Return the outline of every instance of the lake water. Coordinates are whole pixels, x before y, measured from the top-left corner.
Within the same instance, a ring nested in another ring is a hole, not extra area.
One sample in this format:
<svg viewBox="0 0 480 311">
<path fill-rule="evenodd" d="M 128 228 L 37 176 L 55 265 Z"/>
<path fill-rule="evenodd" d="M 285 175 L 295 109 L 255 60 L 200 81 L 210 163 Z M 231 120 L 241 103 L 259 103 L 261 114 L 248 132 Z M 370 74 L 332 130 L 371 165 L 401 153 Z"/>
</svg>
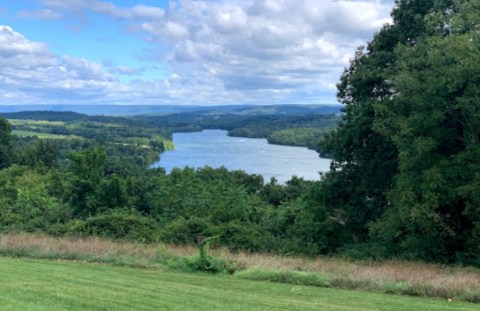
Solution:
<svg viewBox="0 0 480 311">
<path fill-rule="evenodd" d="M 271 177 L 275 177 L 279 183 L 284 183 L 294 175 L 309 180 L 319 180 L 319 172 L 328 171 L 331 160 L 318 157 L 317 152 L 301 147 L 284 146 L 268 144 L 267 139 L 257 139 L 234 137 L 227 136 L 227 131 L 221 130 L 205 130 L 201 132 L 183 133 L 173 133 L 173 139 L 176 150 L 164 152 L 161 156 L 161 160 L 153 165 L 153 167 L 164 167 L 168 173 L 175 167 L 183 168 L 187 166 L 197 168 L 207 166 L 217 168 L 224 166 L 230 170 L 243 170 L 248 173 L 262 175 L 267 183 Z"/>
</svg>

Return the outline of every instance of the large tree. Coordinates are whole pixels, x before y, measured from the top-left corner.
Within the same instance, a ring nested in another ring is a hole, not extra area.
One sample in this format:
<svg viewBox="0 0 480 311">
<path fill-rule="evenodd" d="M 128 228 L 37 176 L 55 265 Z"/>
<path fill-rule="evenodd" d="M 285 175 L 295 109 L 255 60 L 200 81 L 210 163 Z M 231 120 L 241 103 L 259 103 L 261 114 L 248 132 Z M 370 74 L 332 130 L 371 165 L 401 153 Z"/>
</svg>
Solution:
<svg viewBox="0 0 480 311">
<path fill-rule="evenodd" d="M 335 227 L 328 242 L 327 252 L 352 243 L 362 243 L 376 246 L 383 254 L 433 260 L 458 260 L 479 263 L 480 213 L 480 39 L 480 0 L 468 0 L 406 1 L 397 1 L 392 14 L 394 23 L 383 28 L 365 48 L 359 48 L 350 66 L 345 71 L 338 86 L 338 99 L 345 105 L 343 118 L 337 130 L 324 139 L 323 148 L 335 157 L 330 171 L 324 177 L 318 189 L 311 194 L 310 211 L 321 227 L 328 223 Z M 324 231 L 317 231 L 319 243 L 325 243 Z"/>
<path fill-rule="evenodd" d="M 383 26 L 366 48 L 360 47 L 350 65 L 344 72 L 338 85 L 338 99 L 344 106 L 344 115 L 336 131 L 327 136 L 322 145 L 322 150 L 334 155 L 334 160 L 319 189 L 312 199 L 321 202 L 312 212 L 320 215 L 319 221 L 331 222 L 336 228 L 332 239 L 338 240 L 327 250 L 331 251 L 347 243 L 365 242 L 369 237 L 367 224 L 380 217 L 388 206 L 387 195 L 393 184 L 393 179 L 398 170 L 398 152 L 393 142 L 374 128 L 374 122 L 377 116 L 377 107 L 384 107 L 392 96 L 393 92 L 390 77 L 398 56 L 395 50 L 398 45 L 413 46 L 425 33 L 426 28 L 425 17 L 435 4 L 431 1 L 417 0 L 413 1 L 397 1 L 392 14 L 394 24 Z"/>
<path fill-rule="evenodd" d="M 444 10 L 433 12 L 427 18 L 427 35 L 413 46 L 399 45 L 395 52 L 397 59 L 392 77 L 392 87 L 394 94 L 385 106 L 376 108 L 377 114 L 374 123 L 375 130 L 395 144 L 399 158 L 398 172 L 388 198 L 391 207 L 374 227 L 376 236 L 385 242 L 390 252 L 399 252 L 416 258 L 466 261 L 480 264 L 479 242 L 480 234 L 480 51 L 480 0 L 462 1 L 455 0 Z"/>
</svg>

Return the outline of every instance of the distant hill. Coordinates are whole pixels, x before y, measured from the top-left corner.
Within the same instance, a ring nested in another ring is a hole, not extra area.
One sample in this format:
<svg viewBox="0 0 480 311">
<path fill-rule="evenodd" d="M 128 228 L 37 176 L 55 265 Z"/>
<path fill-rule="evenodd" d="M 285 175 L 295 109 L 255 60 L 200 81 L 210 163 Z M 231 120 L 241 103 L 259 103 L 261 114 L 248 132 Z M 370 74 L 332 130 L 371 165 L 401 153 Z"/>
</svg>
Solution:
<svg viewBox="0 0 480 311">
<path fill-rule="evenodd" d="M 212 106 L 192 106 L 170 105 L 69 105 L 0 105 L 0 113 L 8 113 L 26 111 L 44 111 L 73 112 L 91 115 L 125 116 L 138 115 L 165 115 L 177 113 L 183 113 L 200 112 L 204 115 L 221 115 L 226 114 L 257 115 L 278 114 L 289 115 L 318 114 L 335 114 L 340 112 L 341 105 L 270 105 L 266 106 L 252 105 L 234 105 Z"/>
</svg>

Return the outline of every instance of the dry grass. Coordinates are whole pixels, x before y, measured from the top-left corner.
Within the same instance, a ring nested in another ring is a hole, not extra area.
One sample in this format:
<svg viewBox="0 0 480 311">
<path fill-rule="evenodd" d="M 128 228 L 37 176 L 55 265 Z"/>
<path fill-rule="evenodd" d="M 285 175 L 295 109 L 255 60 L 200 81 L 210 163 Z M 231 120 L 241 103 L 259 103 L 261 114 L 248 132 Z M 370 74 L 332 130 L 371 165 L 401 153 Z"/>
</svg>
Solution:
<svg viewBox="0 0 480 311">
<path fill-rule="evenodd" d="M 372 262 L 353 261 L 339 258 L 318 257 L 314 259 L 299 257 L 288 257 L 258 254 L 236 253 L 219 250 L 217 254 L 240 263 L 241 265 L 250 269 L 268 270 L 299 271 L 328 275 L 332 286 L 346 288 L 355 288 L 362 287 L 368 289 L 377 290 L 389 283 L 393 287 L 396 283 L 398 291 L 404 294 L 426 296 L 432 296 L 446 298 L 464 296 L 465 300 L 480 302 L 480 270 L 469 267 L 456 267 L 418 262 L 398 260 L 394 261 Z"/>
<path fill-rule="evenodd" d="M 473 268 L 454 267 L 407 261 L 395 261 L 373 262 L 350 261 L 345 259 L 320 257 L 313 259 L 279 256 L 266 254 L 236 253 L 220 248 L 211 250 L 211 255 L 226 258 L 233 261 L 248 270 L 263 271 L 301 271 L 307 274 L 313 274 L 327 278 L 328 286 L 346 288 L 360 288 L 366 290 L 390 292 L 413 295 L 449 298 L 453 297 L 475 302 L 480 302 L 480 270 Z M 160 267 L 165 266 L 166 262 L 174 258 L 197 255 L 198 251 L 195 247 L 166 245 L 160 244 L 143 244 L 124 242 L 111 241 L 93 237 L 87 238 L 49 237 L 44 235 L 18 234 L 11 234 L 0 235 L 0 254 L 18 256 L 24 256 L 42 258 L 57 258 L 107 262 L 148 267 Z"/>
<path fill-rule="evenodd" d="M 152 264 L 156 261 L 159 245 L 143 245 L 134 243 L 111 241 L 94 237 L 81 238 L 75 237 L 51 237 L 43 235 L 19 233 L 11 233 L 9 234 L 0 235 L 0 253 L 15 256 L 23 256 L 43 258 L 77 259 L 84 260 L 108 262 L 122 262 L 135 264 L 139 266 Z"/>
</svg>

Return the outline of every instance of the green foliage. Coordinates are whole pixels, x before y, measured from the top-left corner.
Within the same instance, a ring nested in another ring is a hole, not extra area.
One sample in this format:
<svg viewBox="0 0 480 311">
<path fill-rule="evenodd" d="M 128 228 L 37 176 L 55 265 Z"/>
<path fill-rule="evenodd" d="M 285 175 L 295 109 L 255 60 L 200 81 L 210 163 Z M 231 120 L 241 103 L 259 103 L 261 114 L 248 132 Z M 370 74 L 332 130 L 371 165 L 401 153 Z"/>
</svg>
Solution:
<svg viewBox="0 0 480 311">
<path fill-rule="evenodd" d="M 104 213 L 89 217 L 84 220 L 75 220 L 69 223 L 64 226 L 65 233 L 76 235 L 91 235 L 117 239 L 133 240 L 145 242 L 155 242 L 159 240 L 160 236 L 158 225 L 154 220 L 143 216 L 133 210 L 120 209 L 120 210 L 109 211 Z"/>
<path fill-rule="evenodd" d="M 235 250 L 248 250 L 252 251 L 269 250 L 268 235 L 266 231 L 260 226 L 258 224 L 252 223 L 245 224 L 238 221 L 232 221 L 221 225 L 212 230 L 213 232 L 219 235 L 219 242 L 230 249 Z"/>
<path fill-rule="evenodd" d="M 32 167 L 42 167 L 51 168 L 59 166 L 58 159 L 60 155 L 60 151 L 59 144 L 55 140 L 47 139 L 42 139 L 38 140 L 35 140 L 23 148 L 19 148 L 17 152 L 17 163 L 19 164 L 26 165 Z"/>
<path fill-rule="evenodd" d="M 168 243 L 179 245 L 193 245 L 196 241 L 197 236 L 205 236 L 209 234 L 209 228 L 211 225 L 201 218 L 196 216 L 194 216 L 187 220 L 185 218 L 181 217 L 176 218 L 168 224 L 162 229 L 162 240 Z"/>
<path fill-rule="evenodd" d="M 6 119 L 0 116 L 0 169 L 7 167 L 11 163 L 12 159 L 12 155 L 11 134 L 11 126 Z"/>
<path fill-rule="evenodd" d="M 399 169 L 393 189 L 389 192 L 390 200 L 395 208 L 388 211 L 383 219 L 374 227 L 381 238 L 395 243 L 398 251 L 407 250 L 410 256 L 432 260 L 438 258 L 452 260 L 462 252 L 472 253 L 468 246 L 472 238 L 471 232 L 475 223 L 479 221 L 477 209 L 478 201 L 473 193 L 478 191 L 476 176 L 480 170 L 480 111 L 478 82 L 480 78 L 480 38 L 476 29 L 468 26 L 472 21 L 467 17 L 474 1 L 454 2 L 455 15 L 436 22 L 448 23 L 453 17 L 456 21 L 449 34 L 434 34 L 417 43 L 415 49 L 403 46 L 397 48 L 398 60 L 393 85 L 402 92 L 393 99 L 389 107 L 375 123 L 376 128 L 396 145 L 399 156 Z M 460 20 L 467 22 L 460 27 L 456 23 Z"/>
<path fill-rule="evenodd" d="M 229 130 L 228 134 L 231 136 L 255 138 L 267 138 L 268 142 L 275 144 L 307 147 L 311 149 L 317 149 L 320 141 L 323 139 L 324 134 L 335 127 L 338 121 L 338 116 L 330 114 L 319 114 L 317 115 L 285 116 L 265 116 L 238 118 L 238 117 L 228 122 L 218 124 L 217 127 Z M 204 121 L 207 125 L 209 123 Z"/>
<path fill-rule="evenodd" d="M 25 167 L 13 165 L 10 168 L 0 171 L 0 200 L 1 204 L 0 209 L 0 227 L 4 230 L 12 230 L 32 232 L 51 232 L 52 227 L 62 223 L 69 219 L 70 215 L 70 209 L 57 198 L 51 195 L 49 187 L 51 182 L 50 176 L 40 174 Z"/>
<path fill-rule="evenodd" d="M 295 146 L 305 146 L 311 149 L 317 149 L 325 134 L 330 131 L 335 127 L 333 126 L 327 126 L 323 127 L 318 127 L 320 128 L 310 127 L 290 128 L 272 132 L 267 138 L 269 143 L 274 144 L 286 145 Z"/>
<path fill-rule="evenodd" d="M 338 98 L 345 106 L 345 113 L 337 130 L 330 133 L 321 148 L 335 156 L 332 168 L 318 185 L 317 196 L 308 198 L 312 203 L 307 205 L 310 215 L 320 215 L 324 225 L 334 222 L 337 234 L 331 236 L 328 231 L 317 232 L 316 237 L 329 236 L 330 243 L 337 240 L 330 252 L 339 249 L 348 250 L 351 244 L 357 244 L 356 249 L 363 253 L 449 262 L 456 261 L 479 262 L 471 247 L 479 242 L 473 228 L 478 221 L 478 187 L 480 128 L 479 88 L 480 74 L 480 38 L 478 33 L 479 15 L 470 13 L 479 9 L 478 1 L 398 1 L 393 13 L 394 24 L 383 28 L 364 49 L 360 48 L 350 66 L 344 73 L 338 86 Z"/>
<path fill-rule="evenodd" d="M 303 272 L 299 271 L 275 270 L 267 271 L 269 270 L 249 269 L 251 270 L 241 271 L 236 275 L 240 278 L 243 279 L 259 281 L 267 281 L 272 282 L 285 283 L 297 285 L 313 286 L 322 287 L 331 287 L 332 276 L 326 275 L 322 275 L 314 273 Z"/>
<path fill-rule="evenodd" d="M 84 216 L 96 214 L 99 206 L 99 190 L 98 186 L 101 182 L 104 175 L 106 156 L 103 148 L 91 148 L 83 152 L 79 152 L 71 153 L 69 156 L 71 163 L 71 169 L 72 175 L 70 199 L 76 215 Z"/>
<path fill-rule="evenodd" d="M 226 274 L 233 274 L 240 268 L 237 264 L 226 259 L 218 258 L 213 257 L 208 255 L 210 243 L 217 239 L 217 237 L 209 237 L 202 240 L 199 245 L 199 256 L 193 257 L 183 257 L 177 258 L 170 263 L 169 267 L 175 270 L 180 270 L 192 272 L 198 271 L 202 272 Z"/>
</svg>

